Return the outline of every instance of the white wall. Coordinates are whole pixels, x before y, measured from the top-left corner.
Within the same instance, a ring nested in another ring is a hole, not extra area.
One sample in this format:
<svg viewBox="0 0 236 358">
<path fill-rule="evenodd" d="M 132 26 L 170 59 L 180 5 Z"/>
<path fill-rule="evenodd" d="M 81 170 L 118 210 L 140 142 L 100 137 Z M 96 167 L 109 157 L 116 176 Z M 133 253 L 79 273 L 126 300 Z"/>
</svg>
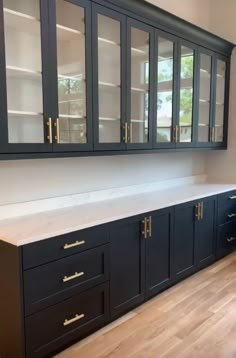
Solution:
<svg viewBox="0 0 236 358">
<path fill-rule="evenodd" d="M 231 77 L 230 85 L 231 89 L 230 91 L 229 120 L 229 145 L 227 151 L 219 152 L 212 152 L 208 154 L 207 167 L 207 173 L 212 180 L 225 181 L 235 183 L 236 181 L 236 100 L 235 102 L 236 94 L 236 50 L 234 50 L 232 58 Z M 229 0 L 225 1 L 219 0 L 212 0 L 212 14 L 210 24 L 212 31 L 222 37 L 236 43 L 236 31 L 235 22 L 236 4 L 235 0 Z"/>
<path fill-rule="evenodd" d="M 161 8 L 194 24 L 208 30 L 210 22 L 210 11 L 211 13 L 210 2 L 212 0 L 146 0 L 149 2 Z"/>
<path fill-rule="evenodd" d="M 206 154 L 202 153 L 175 153 L 171 154 L 160 154 L 119 156 L 90 158 L 56 159 L 0 162 L 0 205 L 69 194 L 122 186 L 193 175 L 197 174 L 201 174 L 205 172 L 205 164 Z M 209 0 L 151 0 L 158 5 L 200 26 L 207 28 L 209 20 L 209 13 L 210 9 L 208 6 Z"/>
</svg>

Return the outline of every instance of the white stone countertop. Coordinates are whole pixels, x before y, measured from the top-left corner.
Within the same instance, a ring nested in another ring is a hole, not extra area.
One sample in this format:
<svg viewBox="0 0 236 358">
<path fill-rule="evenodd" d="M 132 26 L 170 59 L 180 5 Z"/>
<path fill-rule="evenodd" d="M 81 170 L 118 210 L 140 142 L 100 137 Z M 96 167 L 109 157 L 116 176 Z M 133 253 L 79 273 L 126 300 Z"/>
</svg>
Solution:
<svg viewBox="0 0 236 358">
<path fill-rule="evenodd" d="M 41 212 L 31 215 L 25 215 L 20 217 L 0 220 L 0 240 L 7 242 L 16 246 L 20 246 L 64 234 L 102 224 L 149 212 L 210 196 L 236 189 L 236 184 L 223 184 L 197 183 L 177 186 L 153 191 L 100 201 L 88 204 L 78 205 L 60 209 Z"/>
</svg>

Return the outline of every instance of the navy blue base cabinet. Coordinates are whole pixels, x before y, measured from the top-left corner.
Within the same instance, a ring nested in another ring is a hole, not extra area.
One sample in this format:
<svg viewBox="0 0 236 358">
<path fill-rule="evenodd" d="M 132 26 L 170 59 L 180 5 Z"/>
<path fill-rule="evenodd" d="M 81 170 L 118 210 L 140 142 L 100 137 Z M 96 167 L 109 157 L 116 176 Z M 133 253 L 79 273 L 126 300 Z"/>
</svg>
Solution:
<svg viewBox="0 0 236 358">
<path fill-rule="evenodd" d="M 137 216 L 30 244 L 18 248 L 0 240 L 0 281 L 2 285 L 0 293 L 0 315 L 1 321 L 0 340 L 0 358 L 41 358 L 50 357 L 85 337 L 174 284 L 235 250 L 236 236 L 236 191 L 215 196 L 209 197 Z"/>
</svg>

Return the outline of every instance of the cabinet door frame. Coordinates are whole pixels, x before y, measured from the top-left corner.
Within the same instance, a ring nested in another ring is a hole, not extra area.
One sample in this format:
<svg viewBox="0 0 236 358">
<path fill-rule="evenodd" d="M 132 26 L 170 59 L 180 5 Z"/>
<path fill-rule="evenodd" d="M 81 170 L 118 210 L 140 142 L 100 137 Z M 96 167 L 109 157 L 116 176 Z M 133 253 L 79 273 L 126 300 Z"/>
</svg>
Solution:
<svg viewBox="0 0 236 358">
<path fill-rule="evenodd" d="M 144 23 L 140 22 L 129 17 L 127 17 L 127 82 L 127 122 L 130 126 L 131 122 L 131 68 L 132 64 L 131 57 L 131 29 L 132 27 L 149 33 L 150 38 L 149 45 L 149 107 L 148 130 L 148 143 L 127 143 L 127 149 L 129 150 L 148 149 L 152 149 L 153 143 L 153 124 L 154 120 L 153 115 L 154 101 L 153 103 L 154 80 L 154 52 L 155 42 L 154 36 L 155 32 L 153 27 L 149 26 Z"/>
<path fill-rule="evenodd" d="M 153 102 L 154 102 L 153 125 L 153 148 L 160 149 L 176 149 L 176 144 L 174 138 L 174 127 L 176 126 L 177 110 L 177 103 L 178 83 L 177 79 L 178 77 L 178 64 L 177 60 L 178 52 L 178 39 L 174 36 L 164 32 L 157 29 L 155 31 L 154 61 L 154 70 L 153 74 L 154 82 L 154 91 L 153 95 L 154 97 Z M 165 143 L 157 143 L 157 125 L 156 127 L 157 121 L 157 105 L 158 83 L 158 65 L 157 67 L 158 59 L 158 39 L 159 37 L 163 38 L 173 43 L 173 49 L 174 49 L 173 53 L 174 57 L 173 58 L 173 86 L 172 93 L 173 97 L 172 102 L 172 119 L 171 138 L 171 142 Z"/>
<path fill-rule="evenodd" d="M 216 52 L 214 57 L 213 74 L 213 84 L 214 88 L 213 95 L 213 99 L 212 120 L 212 127 L 216 126 L 215 125 L 216 105 L 216 95 L 217 73 L 217 60 L 221 60 L 225 62 L 226 64 L 225 86 L 224 99 L 224 114 L 223 135 L 223 141 L 221 142 L 212 142 L 211 145 L 212 148 L 218 148 L 227 149 L 228 137 L 228 132 L 229 110 L 229 105 L 230 83 L 230 75 L 231 63 L 231 59 L 223 55 L 221 55 L 217 53 Z"/>
<path fill-rule="evenodd" d="M 42 71 L 42 84 L 43 106 L 43 115 L 44 139 L 44 143 L 9 143 L 8 138 L 8 110 L 7 87 L 6 64 L 5 30 L 4 21 L 3 0 L 0 0 L 0 72 L 0 76 L 2 85 L 0 89 L 1 100 L 0 103 L 1 118 L 0 123 L 0 149 L 1 153 L 43 153 L 52 152 L 52 144 L 48 143 L 48 138 L 47 140 L 48 132 L 47 122 L 51 115 L 51 93 L 50 88 L 51 76 L 48 52 L 49 54 L 49 27 L 48 4 L 48 0 L 39 0 L 40 10 L 41 47 Z"/>
<path fill-rule="evenodd" d="M 93 140 L 94 150 L 98 152 L 101 151 L 122 151 L 126 149 L 126 144 L 123 139 L 124 133 L 123 127 L 127 120 L 127 107 L 126 103 L 127 93 L 126 80 L 127 72 L 126 74 L 127 42 L 127 23 L 126 16 L 121 13 L 115 11 L 100 5 L 96 3 L 92 3 L 92 53 L 93 61 L 92 65 L 93 71 Z M 121 76 L 120 109 L 121 120 L 120 121 L 120 139 L 121 139 L 120 143 L 99 143 L 99 95 L 98 72 L 98 26 L 97 15 L 99 14 L 111 18 L 120 22 L 120 34 L 121 42 L 120 51 L 121 49 L 120 63 L 121 67 L 120 72 Z"/>
<path fill-rule="evenodd" d="M 197 45 L 187 41 L 178 38 L 177 51 L 178 52 L 177 59 L 177 67 L 178 65 L 177 74 L 177 91 L 176 96 L 177 100 L 176 107 L 176 125 L 180 127 L 179 123 L 180 123 L 180 100 L 181 78 L 181 47 L 184 46 L 189 48 L 193 50 L 194 57 L 193 70 L 193 92 L 192 113 L 192 127 L 191 142 L 180 142 L 176 143 L 176 149 L 181 148 L 191 148 L 195 147 L 196 143 L 196 127 L 195 129 L 197 118 L 197 113 L 196 109 L 198 105 L 196 93 L 198 92 L 198 83 L 197 79 L 198 75 L 197 70 Z"/>
<path fill-rule="evenodd" d="M 56 129 L 54 125 L 57 118 L 59 118 L 58 99 L 58 88 L 57 49 L 56 15 L 56 4 L 55 0 L 49 0 L 49 23 L 50 43 L 49 56 L 51 60 L 50 62 L 51 82 L 51 92 L 53 97 L 52 102 L 51 109 L 53 121 L 53 152 L 77 152 L 90 151 L 93 149 L 92 140 L 92 59 L 91 36 L 92 29 L 91 28 L 91 2 L 87 0 L 63 0 L 66 2 L 84 8 L 85 16 L 85 61 L 86 83 L 86 117 L 87 139 L 87 143 L 81 144 L 77 143 L 69 144 L 57 144 L 55 140 L 56 133 Z"/>
<path fill-rule="evenodd" d="M 195 107 L 196 115 L 196 119 L 194 123 L 195 140 L 195 146 L 198 148 L 209 148 L 212 146 L 211 137 L 212 124 L 213 120 L 214 94 L 214 86 L 215 84 L 213 80 L 214 76 L 214 53 L 211 51 L 201 47 L 198 47 L 197 54 L 196 53 L 197 59 L 197 66 L 196 87 L 196 109 Z M 209 127 L 208 142 L 199 142 L 198 139 L 198 131 L 199 113 L 199 109 L 200 89 L 200 57 L 202 53 L 211 57 L 211 69 L 210 90 L 210 98 L 209 123 Z"/>
</svg>

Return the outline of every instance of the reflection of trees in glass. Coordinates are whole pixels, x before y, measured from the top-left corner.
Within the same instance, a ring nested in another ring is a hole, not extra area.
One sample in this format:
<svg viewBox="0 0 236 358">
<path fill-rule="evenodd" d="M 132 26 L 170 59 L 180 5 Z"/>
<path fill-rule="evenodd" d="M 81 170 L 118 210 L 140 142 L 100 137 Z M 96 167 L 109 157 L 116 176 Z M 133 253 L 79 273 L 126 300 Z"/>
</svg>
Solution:
<svg viewBox="0 0 236 358">
<path fill-rule="evenodd" d="M 191 88 L 181 88 L 180 97 L 180 124 L 185 125 L 191 125 L 192 123 L 192 111 L 193 93 L 192 82 L 191 84 Z M 193 77 L 193 54 L 189 55 L 185 55 L 181 57 L 181 79 L 192 79 Z"/>
<path fill-rule="evenodd" d="M 82 78 L 78 78 L 74 79 L 69 78 L 67 79 L 58 79 L 58 91 L 59 101 L 60 101 L 64 103 L 60 103 L 60 112 L 69 114 L 74 115 L 82 116 L 83 114 L 83 82 Z M 75 99 L 75 101 L 70 101 L 71 99 Z"/>
<path fill-rule="evenodd" d="M 160 133 L 158 130 L 157 132 L 157 142 L 160 143 L 164 143 L 169 142 L 169 139 L 167 135 L 163 133 Z"/>
</svg>

